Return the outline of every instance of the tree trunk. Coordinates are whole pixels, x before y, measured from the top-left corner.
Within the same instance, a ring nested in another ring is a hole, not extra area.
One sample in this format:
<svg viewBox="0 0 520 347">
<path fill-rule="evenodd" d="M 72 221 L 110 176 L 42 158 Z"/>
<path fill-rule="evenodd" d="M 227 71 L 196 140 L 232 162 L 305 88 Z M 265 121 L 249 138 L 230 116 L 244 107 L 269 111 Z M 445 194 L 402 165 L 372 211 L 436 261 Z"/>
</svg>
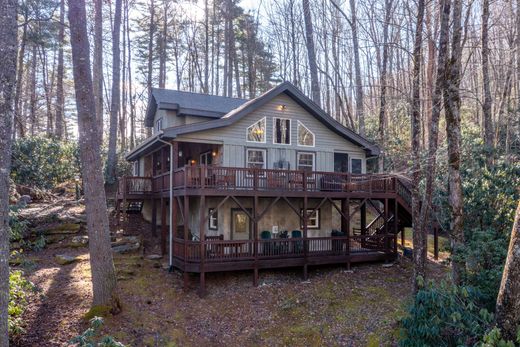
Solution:
<svg viewBox="0 0 520 347">
<path fill-rule="evenodd" d="M 92 112 L 95 107 L 90 67 L 89 46 L 87 33 L 85 4 L 83 0 L 68 0 L 69 10 L 68 15 L 70 26 L 70 37 L 72 51 L 73 73 L 75 84 L 76 104 L 78 115 L 78 122 L 80 153 L 80 157 L 82 164 L 82 174 L 84 186 L 87 222 L 87 229 L 89 236 L 89 245 L 93 290 L 93 306 L 111 306 L 114 312 L 120 310 L 119 301 L 116 291 L 116 277 L 110 244 L 109 226 L 108 219 L 105 192 L 103 185 L 102 165 L 96 127 L 96 118 Z"/>
<path fill-rule="evenodd" d="M 310 9 L 309 0 L 303 0 L 303 10 L 305 26 L 306 45 L 311 79 L 311 91 L 312 99 L 319 107 L 321 104 L 321 100 L 320 87 L 318 77 L 316 54 L 314 42 L 313 31 L 314 31 L 311 12 Z"/>
<path fill-rule="evenodd" d="M 150 0 L 149 8 L 150 10 L 150 19 L 148 37 L 148 46 L 147 69 L 147 85 L 148 97 L 152 96 L 151 95 L 152 82 L 153 68 L 153 46 L 155 27 L 155 13 L 154 0 Z M 148 137 L 152 135 L 152 128 L 148 127 L 146 130 L 146 134 Z"/>
<path fill-rule="evenodd" d="M 448 183 L 449 193 L 449 201 L 451 209 L 450 238 L 450 243 L 454 257 L 452 263 L 452 276 L 454 284 L 459 284 L 464 266 L 464 264 L 456 257 L 464 242 L 463 225 L 463 200 L 462 185 L 460 171 L 460 162 L 461 158 L 460 149 L 461 144 L 460 107 L 461 102 L 459 88 L 460 88 L 461 68 L 461 53 L 462 49 L 461 38 L 462 31 L 461 24 L 462 0 L 453 0 L 453 29 L 451 47 L 451 57 L 448 63 L 446 72 L 447 76 L 446 87 L 444 90 L 444 102 L 446 121 L 446 130 L 448 146 L 448 168 L 449 178 Z"/>
<path fill-rule="evenodd" d="M 120 42 L 121 22 L 122 0 L 115 0 L 115 6 L 114 19 L 112 37 L 112 85 L 111 100 L 110 117 L 109 140 L 107 160 L 107 179 L 108 183 L 112 183 L 116 181 L 117 149 L 117 138 L 118 130 L 117 125 L 120 106 L 120 75 L 121 71 L 120 64 Z"/>
<path fill-rule="evenodd" d="M 428 155 L 425 168 L 426 178 L 425 197 L 422 203 L 420 220 L 423 234 L 427 235 L 432 204 L 432 200 L 436 168 L 436 159 L 438 144 L 439 121 L 442 108 L 442 95 L 443 91 L 446 87 L 446 65 L 448 57 L 449 47 L 449 32 L 451 5 L 451 0 L 441 0 L 441 23 L 439 43 L 438 56 L 437 74 L 431 102 L 432 106 L 431 117 L 429 126 L 428 147 Z"/>
<path fill-rule="evenodd" d="M 417 291 L 419 287 L 419 277 L 425 279 L 426 275 L 425 267 L 426 259 L 426 236 L 422 231 L 420 217 L 420 189 L 421 173 L 420 156 L 421 124 L 421 86 L 420 82 L 422 55 L 422 36 L 425 7 L 425 0 L 418 0 L 417 17 L 413 55 L 413 69 L 412 102 L 411 108 L 412 116 L 411 122 L 412 132 L 412 155 L 413 159 L 412 172 L 412 204 L 413 226 L 413 243 L 414 249 L 413 253 L 414 263 L 413 290 Z"/>
<path fill-rule="evenodd" d="M 482 30 L 481 34 L 482 56 L 482 73 L 483 93 L 484 99 L 482 107 L 483 109 L 483 123 L 485 144 L 488 151 L 492 151 L 493 147 L 493 136 L 492 113 L 492 98 L 490 85 L 489 66 L 488 28 L 489 24 L 489 0 L 483 0 L 482 5 Z M 487 155 L 487 163 L 488 167 L 491 167 L 493 162 L 493 155 Z"/>
<path fill-rule="evenodd" d="M 20 49 L 18 54 L 17 73 L 17 80 L 15 96 L 15 116 L 16 126 L 18 130 L 19 135 L 21 138 L 25 137 L 25 120 L 22 120 L 22 116 L 21 97 L 23 81 L 24 69 L 24 64 L 25 50 L 27 42 L 27 32 L 28 10 L 25 6 L 24 13 L 24 18 L 23 16 L 24 23 L 22 32 L 22 36 L 20 44 Z"/>
<path fill-rule="evenodd" d="M 359 130 L 360 135 L 365 136 L 364 104 L 363 86 L 362 83 L 360 61 L 359 50 L 359 46 L 357 26 L 357 18 L 355 4 L 355 0 L 350 0 L 350 4 L 352 15 L 351 24 L 352 32 L 354 63 L 355 72 L 356 96 L 356 111 L 358 120 Z"/>
<path fill-rule="evenodd" d="M 8 323 L 9 283 L 9 236 L 10 232 L 9 221 L 9 177 L 11 165 L 12 121 L 14 114 L 14 102 L 16 78 L 17 50 L 17 14 L 18 4 L 16 0 L 0 0 L 0 36 L 2 40 L 0 47 L 0 85 L 0 131 L 0 346 L 9 346 Z"/>
<path fill-rule="evenodd" d="M 102 143 L 103 135 L 103 128 L 104 124 L 103 119 L 103 45 L 103 21 L 102 6 L 103 8 L 102 0 L 94 0 L 95 15 L 94 16 L 94 43 L 93 66 L 93 91 L 95 99 L 95 112 L 97 121 L 96 128 L 98 132 L 98 139 L 100 143 Z"/>
<path fill-rule="evenodd" d="M 57 88 L 56 92 L 55 119 L 56 122 L 55 127 L 55 134 L 58 139 L 62 140 L 64 127 L 63 125 L 64 121 L 63 114 L 64 116 L 64 95 L 63 86 L 64 64 L 64 51 L 63 49 L 65 41 L 65 33 L 64 35 L 65 28 L 64 11 L 65 13 L 64 4 L 65 0 L 60 0 L 60 17 L 59 40 L 58 62 L 57 71 Z"/>
<path fill-rule="evenodd" d="M 385 21 L 383 24 L 383 44 L 382 65 L 380 79 L 381 86 L 380 87 L 380 100 L 379 123 L 379 137 L 380 145 L 382 149 L 379 158 L 379 172 L 384 172 L 384 154 L 385 142 L 386 114 L 385 115 L 386 107 L 387 72 L 388 58 L 389 53 L 388 36 L 388 31 L 389 23 L 391 19 L 393 0 L 385 0 Z"/>
<path fill-rule="evenodd" d="M 496 311 L 497 322 L 504 337 L 509 340 L 516 340 L 517 329 L 520 325 L 520 201 L 516 211 L 514 224 L 512 229 L 508 253 L 505 265 L 500 288 L 497 300 Z"/>
<path fill-rule="evenodd" d="M 29 83 L 30 83 L 30 120 L 31 124 L 30 131 L 31 136 L 34 136 L 37 129 L 36 103 L 37 102 L 36 97 L 36 77 L 37 63 L 36 65 L 37 59 L 36 55 L 37 53 L 37 47 L 35 43 L 33 43 L 31 58 L 31 75 Z"/>
<path fill-rule="evenodd" d="M 126 7 L 127 12 L 125 17 L 126 23 L 127 49 L 128 59 L 127 57 L 128 80 L 128 91 L 130 107 L 130 150 L 134 149 L 135 145 L 135 128 L 136 124 L 135 109 L 135 102 L 133 92 L 132 76 L 131 47 L 130 35 L 129 16 L 129 5 L 127 0 Z"/>
</svg>

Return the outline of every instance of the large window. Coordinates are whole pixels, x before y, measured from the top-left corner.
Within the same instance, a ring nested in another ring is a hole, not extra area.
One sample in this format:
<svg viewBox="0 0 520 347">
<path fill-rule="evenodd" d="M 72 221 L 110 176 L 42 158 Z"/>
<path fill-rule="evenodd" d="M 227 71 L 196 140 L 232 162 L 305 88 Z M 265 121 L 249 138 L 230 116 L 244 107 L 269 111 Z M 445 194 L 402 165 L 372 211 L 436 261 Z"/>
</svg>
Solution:
<svg viewBox="0 0 520 347">
<path fill-rule="evenodd" d="M 298 152 L 297 155 L 297 168 L 298 170 L 309 171 L 314 171 L 315 157 L 315 153 L 309 152 Z"/>
<path fill-rule="evenodd" d="M 313 133 L 305 126 L 299 120 L 298 122 L 298 145 L 301 146 L 305 146 L 314 147 L 315 145 L 315 137 Z"/>
<path fill-rule="evenodd" d="M 320 209 L 318 209 L 312 213 L 314 209 L 307 209 L 307 217 L 308 215 L 307 224 L 307 228 L 310 229 L 319 229 L 320 227 Z M 301 221 L 301 228 L 303 228 L 303 218 Z M 300 213 L 303 217 L 303 209 L 301 209 Z"/>
<path fill-rule="evenodd" d="M 290 119 L 280 118 L 273 118 L 273 143 L 278 144 L 282 144 L 291 145 L 290 135 L 291 129 L 291 124 Z"/>
<path fill-rule="evenodd" d="M 246 152 L 246 166 L 249 168 L 265 169 L 266 167 L 266 151 L 261 149 L 247 149 Z"/>
<path fill-rule="evenodd" d="M 351 172 L 354 174 L 361 174 L 362 172 L 362 159 L 351 159 Z"/>
<path fill-rule="evenodd" d="M 266 141 L 265 128 L 266 130 L 266 119 L 264 116 L 264 118 L 258 121 L 252 125 L 247 128 L 246 140 L 249 142 L 256 142 L 265 143 Z"/>
</svg>

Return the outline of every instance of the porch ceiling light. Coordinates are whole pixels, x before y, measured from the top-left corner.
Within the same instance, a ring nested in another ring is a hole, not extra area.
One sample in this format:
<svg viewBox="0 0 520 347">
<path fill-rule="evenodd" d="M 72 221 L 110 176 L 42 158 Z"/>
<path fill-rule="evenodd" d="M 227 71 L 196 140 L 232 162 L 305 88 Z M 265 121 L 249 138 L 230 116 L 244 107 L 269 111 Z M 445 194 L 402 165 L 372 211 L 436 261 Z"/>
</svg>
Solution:
<svg viewBox="0 0 520 347">
<path fill-rule="evenodd" d="M 179 150 L 178 155 L 180 157 L 184 156 L 183 155 L 183 154 L 182 150 Z"/>
</svg>

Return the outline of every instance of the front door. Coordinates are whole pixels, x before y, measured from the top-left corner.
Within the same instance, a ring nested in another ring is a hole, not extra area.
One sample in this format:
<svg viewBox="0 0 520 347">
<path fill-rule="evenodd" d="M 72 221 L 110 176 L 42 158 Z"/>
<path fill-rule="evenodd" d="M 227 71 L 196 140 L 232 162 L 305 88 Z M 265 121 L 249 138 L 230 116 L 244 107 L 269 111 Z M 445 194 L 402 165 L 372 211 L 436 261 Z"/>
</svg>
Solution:
<svg viewBox="0 0 520 347">
<path fill-rule="evenodd" d="M 340 172 L 344 173 L 348 172 L 348 154 L 344 153 L 334 153 L 334 172 Z"/>
<path fill-rule="evenodd" d="M 231 214 L 231 219 L 232 223 L 231 230 L 231 240 L 247 240 L 251 239 L 250 235 L 251 229 L 251 223 L 250 219 L 246 213 L 240 209 L 232 209 Z"/>
</svg>

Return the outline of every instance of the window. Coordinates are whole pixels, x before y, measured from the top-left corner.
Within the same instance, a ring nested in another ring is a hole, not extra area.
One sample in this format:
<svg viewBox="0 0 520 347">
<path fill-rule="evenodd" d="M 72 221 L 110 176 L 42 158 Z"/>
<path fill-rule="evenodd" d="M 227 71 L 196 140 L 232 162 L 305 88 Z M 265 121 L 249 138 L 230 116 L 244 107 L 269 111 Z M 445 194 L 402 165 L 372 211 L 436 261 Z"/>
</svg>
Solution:
<svg viewBox="0 0 520 347">
<path fill-rule="evenodd" d="M 162 130 L 163 128 L 163 120 L 164 119 L 160 118 L 156 121 L 156 132 L 158 132 Z"/>
<path fill-rule="evenodd" d="M 308 217 L 307 222 L 307 228 L 310 229 L 319 229 L 320 227 L 320 209 L 318 209 L 312 213 L 314 209 L 307 209 L 307 213 Z M 301 228 L 303 228 L 303 218 L 301 221 Z M 300 213 L 303 217 L 303 209 L 301 209 Z"/>
<path fill-rule="evenodd" d="M 297 155 L 297 170 L 309 171 L 313 171 L 314 169 L 315 154 L 314 153 L 306 152 L 298 152 Z"/>
<path fill-rule="evenodd" d="M 266 119 L 264 116 L 264 118 L 258 121 L 252 125 L 247 128 L 247 142 L 256 142 L 265 143 L 266 141 L 265 133 L 266 123 Z"/>
<path fill-rule="evenodd" d="M 265 169 L 266 167 L 266 152 L 265 150 L 257 149 L 247 149 L 246 154 L 246 167 L 249 168 Z"/>
<path fill-rule="evenodd" d="M 218 211 L 213 208 L 210 208 L 209 210 L 209 214 L 208 229 L 211 230 L 218 230 Z"/>
<path fill-rule="evenodd" d="M 362 159 L 351 159 L 351 172 L 354 174 L 361 174 L 362 172 Z"/>
<path fill-rule="evenodd" d="M 305 146 L 314 147 L 315 143 L 315 138 L 313 133 L 305 126 L 299 120 L 298 122 L 298 145 L 301 146 Z"/>
<path fill-rule="evenodd" d="M 278 144 L 285 144 L 290 145 L 291 141 L 290 140 L 290 127 L 291 129 L 290 119 L 278 118 L 273 118 L 273 143 Z"/>
<path fill-rule="evenodd" d="M 140 166 L 139 164 L 139 160 L 135 161 L 134 162 L 134 176 L 138 176 L 140 175 L 139 170 Z"/>
</svg>

